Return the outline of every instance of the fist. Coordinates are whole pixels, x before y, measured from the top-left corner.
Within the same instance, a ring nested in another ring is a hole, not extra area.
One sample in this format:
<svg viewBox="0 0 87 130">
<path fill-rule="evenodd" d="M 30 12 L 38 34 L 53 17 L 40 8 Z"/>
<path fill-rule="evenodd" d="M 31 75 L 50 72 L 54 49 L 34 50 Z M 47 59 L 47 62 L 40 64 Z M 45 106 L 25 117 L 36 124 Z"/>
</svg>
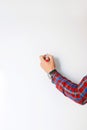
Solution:
<svg viewBox="0 0 87 130">
<path fill-rule="evenodd" d="M 55 64 L 53 56 L 48 54 L 49 55 L 41 55 L 40 58 L 40 63 L 41 61 L 40 65 L 43 70 L 48 73 L 55 69 Z"/>
</svg>

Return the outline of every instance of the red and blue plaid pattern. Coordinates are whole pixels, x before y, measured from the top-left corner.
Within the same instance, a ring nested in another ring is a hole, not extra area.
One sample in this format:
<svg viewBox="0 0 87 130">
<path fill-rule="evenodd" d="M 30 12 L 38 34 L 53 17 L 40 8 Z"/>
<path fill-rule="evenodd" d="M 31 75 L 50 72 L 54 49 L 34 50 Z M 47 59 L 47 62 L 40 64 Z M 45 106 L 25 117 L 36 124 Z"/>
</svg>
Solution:
<svg viewBox="0 0 87 130">
<path fill-rule="evenodd" d="M 52 73 L 52 81 L 56 86 L 57 89 L 63 93 L 63 94 L 71 99 L 77 103 L 82 104 L 83 105 L 87 103 L 87 75 L 83 78 L 79 84 L 76 84 L 69 80 L 65 77 L 60 74 L 59 72 L 55 71 Z"/>
</svg>

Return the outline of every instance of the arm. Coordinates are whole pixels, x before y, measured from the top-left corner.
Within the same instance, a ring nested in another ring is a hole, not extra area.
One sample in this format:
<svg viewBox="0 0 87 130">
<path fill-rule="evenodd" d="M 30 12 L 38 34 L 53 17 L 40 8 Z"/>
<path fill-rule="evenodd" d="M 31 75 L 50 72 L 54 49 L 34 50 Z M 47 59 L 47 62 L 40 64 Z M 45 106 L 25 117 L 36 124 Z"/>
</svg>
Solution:
<svg viewBox="0 0 87 130">
<path fill-rule="evenodd" d="M 77 103 L 84 105 L 86 102 L 87 104 L 87 76 L 84 77 L 79 84 L 76 84 L 71 81 L 65 77 L 61 75 L 61 74 L 56 71 L 58 70 L 55 70 L 52 74 L 51 72 L 51 76 L 52 84 L 53 82 L 56 86 L 56 88 L 66 96 L 68 97 Z"/>
<path fill-rule="evenodd" d="M 40 58 L 41 62 L 41 66 L 45 71 L 51 75 L 52 84 L 53 82 L 56 86 L 56 88 L 66 96 L 68 97 L 77 103 L 82 104 L 82 105 L 86 103 L 87 103 L 87 76 L 84 77 L 79 84 L 76 84 L 71 81 L 65 77 L 60 74 L 55 68 L 56 68 L 55 65 L 54 61 L 53 56 L 49 55 L 50 60 L 51 61 L 47 62 L 44 60 L 44 56 L 41 56 Z"/>
</svg>

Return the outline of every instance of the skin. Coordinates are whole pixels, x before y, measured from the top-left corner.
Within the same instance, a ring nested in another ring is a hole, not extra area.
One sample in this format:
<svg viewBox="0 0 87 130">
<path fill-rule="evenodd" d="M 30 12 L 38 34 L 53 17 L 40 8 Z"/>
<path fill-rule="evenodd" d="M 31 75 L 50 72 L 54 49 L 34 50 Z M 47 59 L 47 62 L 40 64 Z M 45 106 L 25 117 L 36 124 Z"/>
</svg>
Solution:
<svg viewBox="0 0 87 130">
<path fill-rule="evenodd" d="M 53 56 L 49 54 L 47 55 L 49 59 L 49 61 L 46 61 L 45 58 L 46 55 L 41 55 L 40 58 L 40 63 L 41 61 L 40 65 L 43 70 L 47 73 L 48 73 L 55 69 L 56 68 Z"/>
</svg>

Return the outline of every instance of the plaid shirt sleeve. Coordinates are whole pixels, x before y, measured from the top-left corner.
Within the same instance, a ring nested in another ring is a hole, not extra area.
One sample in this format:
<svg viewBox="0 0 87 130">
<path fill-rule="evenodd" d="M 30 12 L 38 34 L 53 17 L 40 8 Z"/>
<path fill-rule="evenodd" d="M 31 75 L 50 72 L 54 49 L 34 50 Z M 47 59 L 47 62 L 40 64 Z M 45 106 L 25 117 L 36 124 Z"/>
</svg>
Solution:
<svg viewBox="0 0 87 130">
<path fill-rule="evenodd" d="M 81 104 L 82 105 L 86 104 L 87 102 L 87 75 L 84 77 L 83 78 L 80 82 L 79 84 L 76 84 L 69 80 L 65 77 L 63 76 L 58 72 L 57 71 L 56 69 L 51 75 L 52 80 L 52 84 L 53 82 L 56 86 L 56 88 L 66 96 L 68 97 L 77 103 Z"/>
</svg>

